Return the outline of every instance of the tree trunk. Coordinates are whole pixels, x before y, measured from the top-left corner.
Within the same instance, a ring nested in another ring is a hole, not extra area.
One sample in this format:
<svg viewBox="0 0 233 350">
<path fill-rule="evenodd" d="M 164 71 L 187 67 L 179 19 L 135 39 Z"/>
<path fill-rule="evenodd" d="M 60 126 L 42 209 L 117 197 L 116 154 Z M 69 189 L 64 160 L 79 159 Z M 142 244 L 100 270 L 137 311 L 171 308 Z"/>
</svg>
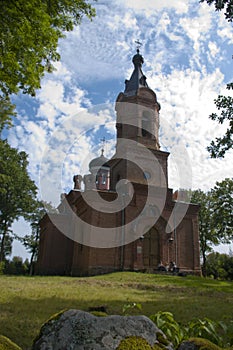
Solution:
<svg viewBox="0 0 233 350">
<path fill-rule="evenodd" d="M 7 227 L 6 222 L 3 226 L 2 239 L 1 238 L 0 251 L 0 262 L 4 261 L 5 259 L 5 239 L 7 232 Z"/>
<path fill-rule="evenodd" d="M 203 262 L 202 267 L 202 274 L 205 278 L 206 276 L 206 255 L 204 251 L 202 251 Z"/>
<path fill-rule="evenodd" d="M 34 273 L 34 266 L 33 262 L 35 254 L 35 250 L 33 250 L 30 260 L 29 270 L 29 274 L 31 277 Z"/>
</svg>

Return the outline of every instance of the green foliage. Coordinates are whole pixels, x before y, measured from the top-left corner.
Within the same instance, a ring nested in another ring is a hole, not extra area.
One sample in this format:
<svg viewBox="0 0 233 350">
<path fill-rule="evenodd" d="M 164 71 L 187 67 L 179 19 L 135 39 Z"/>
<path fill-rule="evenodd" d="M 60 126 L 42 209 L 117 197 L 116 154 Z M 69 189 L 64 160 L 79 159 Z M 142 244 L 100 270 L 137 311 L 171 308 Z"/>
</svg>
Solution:
<svg viewBox="0 0 233 350">
<path fill-rule="evenodd" d="M 232 331 L 233 327 L 233 321 L 230 321 L 227 326 L 223 321 L 219 322 L 213 321 L 207 318 L 201 319 L 192 320 L 185 325 L 179 324 L 174 318 L 172 313 L 168 312 L 163 312 L 161 311 L 149 317 L 156 324 L 159 329 L 161 329 L 166 336 L 169 341 L 172 342 L 176 350 L 182 341 L 187 340 L 190 338 L 204 338 L 213 343 L 221 347 L 225 346 L 231 346 L 233 341 Z"/>
<path fill-rule="evenodd" d="M 233 293 L 232 282 L 198 277 L 188 275 L 185 279 L 175 276 L 130 272 L 119 272 L 110 274 L 83 278 L 79 277 L 43 276 L 0 276 L 0 283 L 1 287 L 0 300 L 1 309 L 0 316 L 0 325 L 1 333 L 6 335 L 24 349 L 29 349 L 41 326 L 51 316 L 64 309 L 73 309 L 88 310 L 90 306 L 105 305 L 109 314 L 122 314 L 122 308 L 125 303 L 140 303 L 144 309 L 140 312 L 132 308 L 131 315 L 135 312 L 149 316 L 160 311 L 169 311 L 174 315 L 174 319 L 183 327 L 194 319 L 204 319 L 205 316 L 216 321 L 214 322 L 224 321 L 228 328 L 232 319 L 232 303 Z M 224 340 L 226 335 L 221 334 Z M 231 325 L 231 335 L 233 333 Z"/>
<path fill-rule="evenodd" d="M 212 246 L 222 243 L 229 243 L 233 237 L 232 226 L 233 228 L 233 218 L 232 214 L 233 210 L 233 180 L 228 178 L 220 182 L 217 182 L 213 189 L 205 193 L 205 192 L 198 190 L 193 191 L 191 201 L 200 205 L 199 216 L 200 249 L 203 263 L 203 275 L 206 276 L 206 254 L 212 250 Z"/>
<path fill-rule="evenodd" d="M 232 0 L 200 0 L 200 2 L 207 2 L 209 5 L 214 4 L 217 11 L 225 10 L 224 14 L 226 18 L 229 22 L 232 22 L 233 20 L 233 5 Z"/>
<path fill-rule="evenodd" d="M 72 31 L 75 25 L 79 25 L 84 15 L 91 19 L 95 15 L 95 11 L 87 1 L 83 0 L 45 0 L 41 1 L 35 0 L 2 0 L 1 5 L 0 36 L 0 64 L 1 68 L 0 73 L 0 111 L 9 100 L 9 96 L 20 91 L 31 95 L 35 95 L 35 90 L 40 88 L 40 82 L 45 72 L 51 72 L 54 70 L 52 63 L 60 59 L 57 49 L 59 39 L 65 36 L 63 31 Z M 8 123 L 12 110 L 12 105 L 7 113 L 8 117 L 2 120 L 0 113 L 1 130 L 3 123 Z"/>
<path fill-rule="evenodd" d="M 213 113 L 210 115 L 210 119 L 216 121 L 220 124 L 227 123 L 229 124 L 226 131 L 224 136 L 216 138 L 215 141 L 211 141 L 211 144 L 207 148 L 212 158 L 224 157 L 225 153 L 229 150 L 233 148 L 233 141 L 232 137 L 233 133 L 233 98 L 230 96 L 225 96 L 219 95 L 217 99 L 214 100 L 217 109 L 221 111 L 220 115 Z M 232 84 L 229 84 L 229 89 L 232 89 Z"/>
<path fill-rule="evenodd" d="M 216 184 L 211 191 L 211 204 L 212 216 L 213 224 L 218 235 L 223 243 L 230 243 L 233 238 L 233 233 L 232 229 L 233 225 L 233 179 L 227 178 L 220 182 L 216 182 Z"/>
<path fill-rule="evenodd" d="M 202 319 L 204 320 L 197 319 L 199 320 L 194 320 L 188 323 L 187 330 L 188 337 L 195 337 L 204 338 L 219 346 L 223 346 L 224 344 L 223 337 L 222 339 L 221 333 L 224 332 L 225 334 L 223 323 L 221 324 L 217 322 L 211 320 L 207 318 Z"/>
<path fill-rule="evenodd" d="M 37 188 L 33 181 L 31 180 L 27 170 L 28 163 L 26 152 L 20 152 L 16 149 L 11 147 L 6 140 L 0 140 L 0 179 L 1 183 L 0 194 L 0 261 L 3 261 L 8 253 L 9 252 L 9 243 L 11 248 L 11 233 L 10 228 L 13 222 L 21 217 L 28 219 L 36 206 L 36 200 Z"/>
<path fill-rule="evenodd" d="M 214 113 L 210 115 L 211 119 L 218 122 L 218 123 L 223 124 L 223 122 L 227 122 L 228 126 L 224 136 L 216 138 L 215 141 L 211 141 L 210 146 L 206 148 L 209 152 L 212 158 L 224 157 L 227 151 L 233 148 L 233 141 L 232 137 L 233 133 L 233 100 L 232 96 L 225 96 L 219 95 L 217 99 L 214 100 L 216 106 L 219 111 L 221 111 L 220 115 Z M 214 4 L 217 11 L 221 11 L 224 10 L 225 17 L 229 22 L 233 21 L 233 0 L 200 0 L 200 2 L 207 2 L 209 5 Z M 227 84 L 227 90 L 233 90 L 233 83 Z"/>
<path fill-rule="evenodd" d="M 16 116 L 15 109 L 15 105 L 12 104 L 8 96 L 1 96 L 1 93 L 0 96 L 0 137 L 4 128 L 10 128 L 12 125 L 12 117 Z"/>
<path fill-rule="evenodd" d="M 21 257 L 15 256 L 11 259 L 13 260 L 6 260 L 5 263 L 4 274 L 11 275 L 25 275 L 29 273 L 29 263 L 26 259 L 24 263 L 23 260 Z"/>
<path fill-rule="evenodd" d="M 52 61 L 56 61 L 60 58 L 57 49 L 58 39 L 64 37 L 64 31 L 72 31 L 75 25 L 79 24 L 84 14 L 90 18 L 94 15 L 94 11 L 89 4 L 82 0 L 56 0 L 52 1 L 46 0 L 42 1 L 32 0 L 19 0 L 15 1 L 2 1 L 1 6 L 0 37 L 1 47 L 1 58 L 0 89 L 4 95 L 8 95 L 13 93 L 17 93 L 20 89 L 25 93 L 34 94 L 36 89 L 40 87 L 40 80 L 45 71 L 52 71 Z"/>
<path fill-rule="evenodd" d="M 186 336 L 185 329 L 181 327 L 179 323 L 175 321 L 175 320 L 172 313 L 168 312 L 164 312 L 160 311 L 155 314 L 150 316 L 150 318 L 157 326 L 166 336 L 168 340 L 172 342 L 176 349 L 180 343 L 181 343 L 183 339 L 186 339 L 185 334 Z"/>
<path fill-rule="evenodd" d="M 199 230 L 200 250 L 202 258 L 203 268 L 203 272 L 204 277 L 206 274 L 206 254 L 212 250 L 212 245 L 217 245 L 220 241 L 213 222 L 212 217 L 212 212 L 211 208 L 212 204 L 212 199 L 210 191 L 206 193 L 201 190 L 196 190 L 192 192 L 191 202 L 201 205 L 200 206 L 198 220 L 199 218 Z"/>
<path fill-rule="evenodd" d="M 0 335 L 0 350 L 22 350 L 19 346 L 12 342 L 11 340 L 4 336 Z"/>
<path fill-rule="evenodd" d="M 141 303 L 137 303 L 133 302 L 134 303 L 130 303 L 124 304 L 122 310 L 123 314 L 127 315 L 130 310 L 142 310 L 142 306 Z"/>
</svg>

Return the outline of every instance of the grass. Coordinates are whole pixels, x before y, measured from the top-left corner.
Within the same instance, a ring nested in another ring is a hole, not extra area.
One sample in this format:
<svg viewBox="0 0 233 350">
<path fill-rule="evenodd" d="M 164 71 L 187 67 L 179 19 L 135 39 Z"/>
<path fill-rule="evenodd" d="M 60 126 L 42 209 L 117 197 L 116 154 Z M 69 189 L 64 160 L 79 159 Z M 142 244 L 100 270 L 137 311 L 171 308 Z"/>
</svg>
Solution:
<svg viewBox="0 0 233 350">
<path fill-rule="evenodd" d="M 207 317 L 216 321 L 232 319 L 233 299 L 233 282 L 219 281 L 192 276 L 182 277 L 167 275 L 145 274 L 129 272 L 121 272 L 111 274 L 86 278 L 58 277 L 42 277 L 0 276 L 0 334 L 7 336 L 25 350 L 29 349 L 42 324 L 53 314 L 65 309 L 73 308 L 86 310 L 90 307 L 105 305 L 109 314 L 122 314 L 123 305 L 132 302 L 141 303 L 142 311 L 134 310 L 128 311 L 132 314 L 142 313 L 148 316 L 159 311 L 171 311 L 178 322 L 185 323 L 195 318 L 202 318 Z"/>
</svg>

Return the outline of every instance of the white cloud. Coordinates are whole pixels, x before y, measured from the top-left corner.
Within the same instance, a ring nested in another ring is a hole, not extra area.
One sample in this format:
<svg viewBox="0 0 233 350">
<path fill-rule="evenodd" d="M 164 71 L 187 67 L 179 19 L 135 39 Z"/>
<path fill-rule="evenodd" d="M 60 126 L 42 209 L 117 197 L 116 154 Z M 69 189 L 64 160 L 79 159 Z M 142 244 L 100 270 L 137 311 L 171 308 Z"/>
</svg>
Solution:
<svg viewBox="0 0 233 350">
<path fill-rule="evenodd" d="M 225 12 L 221 11 L 217 13 L 218 25 L 217 29 L 217 33 L 220 38 L 225 41 L 230 45 L 232 45 L 233 41 L 233 32 L 232 23 L 227 21 L 225 18 L 224 13 Z"/>
<path fill-rule="evenodd" d="M 217 32 L 219 36 L 220 37 L 224 40 L 228 40 L 229 44 L 233 44 L 233 36 L 232 27 L 227 27 L 223 26 L 225 27 L 221 27 Z"/>
<path fill-rule="evenodd" d="M 157 94 L 158 100 L 161 104 L 161 115 L 162 135 L 161 139 L 162 149 L 168 149 L 171 154 L 171 163 L 175 160 L 175 150 L 178 145 L 183 145 L 184 153 L 180 152 L 180 156 L 186 157 L 192 167 L 192 186 L 195 188 L 201 188 L 206 190 L 213 186 L 217 179 L 223 179 L 224 177 L 231 176 L 233 169 L 233 165 L 229 162 L 230 153 L 226 159 L 220 160 L 209 159 L 209 155 L 206 149 L 212 139 L 224 133 L 226 126 L 217 125 L 207 117 L 216 110 L 213 101 L 219 92 L 221 87 L 224 89 L 223 76 L 219 69 L 209 75 L 204 72 L 193 71 L 189 70 L 183 71 L 174 70 L 169 76 L 157 76 L 149 82 L 156 92 L 156 86 L 160 80 L 160 90 Z M 185 187 L 185 182 L 181 184 L 177 173 L 170 171 L 170 187 Z M 170 129 L 163 126 L 164 122 L 170 124 Z M 174 170 L 176 166 L 172 164 L 170 168 Z"/>
<path fill-rule="evenodd" d="M 208 47 L 210 51 L 210 56 L 213 58 L 215 58 L 218 53 L 219 53 L 220 49 L 218 48 L 216 43 L 211 41 L 208 43 Z"/>
<path fill-rule="evenodd" d="M 231 79 L 233 73 L 226 67 L 220 66 L 218 62 L 227 61 L 226 52 L 230 51 L 233 38 L 231 24 L 227 23 L 223 14 L 216 13 L 213 6 L 198 3 L 194 0 L 119 0 L 109 2 L 97 3 L 97 16 L 92 22 L 84 19 L 82 24 L 60 41 L 59 51 L 61 55 L 61 62 L 55 63 L 56 71 L 51 75 L 46 75 L 42 82 L 42 87 L 36 98 L 37 105 L 26 109 L 28 101 L 19 109 L 18 125 L 9 131 L 9 139 L 12 145 L 29 152 L 30 172 L 38 184 L 39 178 L 39 168 L 46 148 L 55 132 L 48 164 L 45 164 L 45 174 L 52 176 L 47 195 L 57 202 L 62 191 L 73 188 L 72 178 L 74 174 L 87 171 L 89 160 L 99 154 L 99 145 L 96 145 L 100 124 L 106 124 L 105 133 L 112 138 L 105 147 L 114 152 L 114 136 L 115 126 L 113 114 L 108 112 L 106 106 L 92 107 L 90 100 L 98 94 L 102 95 L 97 82 L 109 84 L 109 95 L 101 96 L 103 102 L 120 92 L 111 82 L 113 78 L 124 84 L 124 79 L 131 75 L 133 67 L 131 60 L 135 52 L 135 40 L 140 39 L 143 44 L 141 50 L 145 60 L 143 70 L 148 79 L 149 86 L 155 91 L 162 106 L 161 116 L 171 127 L 175 135 L 169 132 L 161 137 L 162 149 L 182 150 L 181 139 L 192 167 L 192 184 L 194 188 L 210 189 L 216 181 L 232 174 L 232 151 L 223 159 L 210 159 L 206 149 L 210 141 L 224 132 L 224 127 L 215 123 L 208 118 L 209 114 L 215 111 L 214 99 L 220 93 L 226 93 L 224 81 Z M 176 163 L 175 154 L 171 154 L 169 162 L 170 166 L 170 186 L 175 188 L 184 185 L 179 183 L 179 170 Z M 185 158 L 181 153 L 181 164 L 185 165 Z M 66 124 L 66 128 L 62 129 L 62 123 Z M 56 164 L 61 163 L 61 166 L 56 168 Z"/>
<path fill-rule="evenodd" d="M 149 14 L 156 10 L 161 10 L 165 8 L 171 8 L 175 9 L 176 12 L 180 14 L 182 13 L 186 13 L 188 10 L 189 1 L 187 0 L 176 0 L 175 2 L 170 0 L 158 0 L 154 1 L 148 0 L 131 0 L 123 1 L 125 0 L 121 0 L 117 2 L 119 3 L 123 6 L 134 9 L 136 11 L 144 10 L 145 11 Z"/>
</svg>

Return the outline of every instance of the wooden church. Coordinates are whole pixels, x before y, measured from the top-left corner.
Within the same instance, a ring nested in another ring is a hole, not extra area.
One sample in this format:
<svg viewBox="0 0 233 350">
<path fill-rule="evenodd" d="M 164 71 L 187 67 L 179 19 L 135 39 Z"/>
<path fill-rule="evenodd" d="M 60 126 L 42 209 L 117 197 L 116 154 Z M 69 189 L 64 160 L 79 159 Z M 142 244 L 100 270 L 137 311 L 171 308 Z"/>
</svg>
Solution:
<svg viewBox="0 0 233 350">
<path fill-rule="evenodd" d="M 63 275 L 82 276 L 93 275 L 123 270 L 156 272 L 162 263 L 165 267 L 171 263 L 177 267 L 180 273 L 201 274 L 200 261 L 198 223 L 198 206 L 178 200 L 172 189 L 168 188 L 168 174 L 167 165 L 169 153 L 160 150 L 159 139 L 159 113 L 160 107 L 155 92 L 150 89 L 142 70 L 143 58 L 138 49 L 133 59 L 134 69 L 130 79 L 125 81 L 125 90 L 118 95 L 115 106 L 117 135 L 116 152 L 111 159 L 105 158 L 103 149 L 100 156 L 90 161 L 89 166 L 90 173 L 83 176 L 79 175 L 74 176 L 74 188 L 67 194 L 63 195 L 57 214 L 46 214 L 41 221 L 41 226 L 38 259 L 36 266 L 36 273 L 48 275 Z"/>
</svg>

